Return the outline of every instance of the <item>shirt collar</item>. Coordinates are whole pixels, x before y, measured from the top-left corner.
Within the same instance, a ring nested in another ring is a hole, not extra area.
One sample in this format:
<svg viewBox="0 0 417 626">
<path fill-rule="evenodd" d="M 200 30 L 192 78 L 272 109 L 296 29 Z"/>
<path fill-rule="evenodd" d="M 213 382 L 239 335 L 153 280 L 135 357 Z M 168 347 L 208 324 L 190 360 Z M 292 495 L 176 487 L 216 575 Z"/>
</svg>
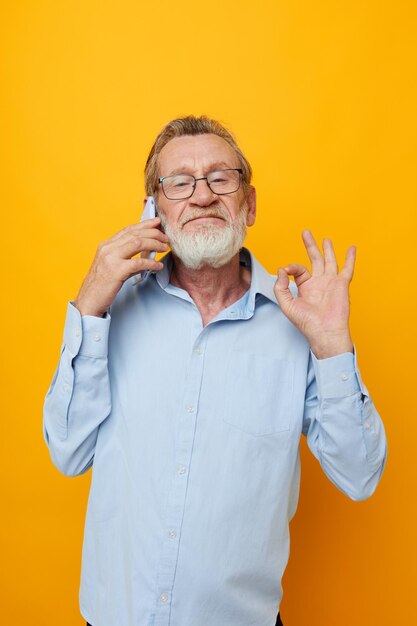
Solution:
<svg viewBox="0 0 417 626">
<path fill-rule="evenodd" d="M 248 294 L 247 305 L 252 313 L 255 307 L 256 295 L 260 294 L 275 304 L 278 305 L 273 289 L 276 279 L 273 275 L 269 274 L 261 264 L 257 260 L 248 248 L 242 248 L 240 252 L 240 263 L 251 270 L 251 283 Z M 160 260 L 163 264 L 163 268 L 155 274 L 156 281 L 162 289 L 166 290 L 170 282 L 170 275 L 172 270 L 173 262 L 172 253 L 170 252 Z"/>
<path fill-rule="evenodd" d="M 162 289 L 166 289 L 170 281 L 170 277 L 173 265 L 173 260 L 171 251 L 159 259 L 163 264 L 163 268 L 157 272 L 154 273 L 156 281 Z"/>
<path fill-rule="evenodd" d="M 242 248 L 240 255 L 240 263 L 251 269 L 251 285 L 249 291 L 249 304 L 253 310 L 254 308 L 257 294 L 261 294 L 275 304 L 278 304 L 273 290 L 276 279 L 273 275 L 269 274 L 263 266 L 256 259 L 252 252 L 246 248 Z"/>
</svg>

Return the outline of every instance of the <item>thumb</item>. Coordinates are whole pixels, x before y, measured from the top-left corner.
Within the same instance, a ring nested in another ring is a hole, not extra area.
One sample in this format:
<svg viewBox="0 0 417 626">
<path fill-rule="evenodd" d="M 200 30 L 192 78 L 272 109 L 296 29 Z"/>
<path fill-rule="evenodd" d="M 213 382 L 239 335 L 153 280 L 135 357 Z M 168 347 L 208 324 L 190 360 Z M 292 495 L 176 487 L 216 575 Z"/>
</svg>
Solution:
<svg viewBox="0 0 417 626">
<path fill-rule="evenodd" d="M 289 288 L 289 280 L 287 272 L 283 268 L 278 268 L 277 276 L 277 280 L 274 287 L 274 292 L 276 296 L 278 302 L 284 312 L 288 309 L 294 298 Z"/>
</svg>

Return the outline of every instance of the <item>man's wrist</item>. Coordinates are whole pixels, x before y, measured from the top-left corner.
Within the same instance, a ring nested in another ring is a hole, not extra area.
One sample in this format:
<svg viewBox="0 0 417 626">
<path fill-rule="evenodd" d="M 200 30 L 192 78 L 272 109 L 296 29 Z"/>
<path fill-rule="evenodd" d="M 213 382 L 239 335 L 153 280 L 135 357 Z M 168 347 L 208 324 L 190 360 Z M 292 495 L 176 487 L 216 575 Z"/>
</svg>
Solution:
<svg viewBox="0 0 417 626">
<path fill-rule="evenodd" d="M 350 334 L 322 338 L 320 342 L 310 342 L 310 348 L 316 358 L 320 360 L 333 357 L 347 352 L 353 353 L 354 347 Z"/>
<path fill-rule="evenodd" d="M 80 303 L 76 300 L 75 299 L 74 304 L 74 305 L 78 310 L 80 312 L 81 316 L 85 316 L 87 315 L 101 318 L 105 317 L 106 313 L 106 310 L 104 313 L 93 306 Z"/>
</svg>

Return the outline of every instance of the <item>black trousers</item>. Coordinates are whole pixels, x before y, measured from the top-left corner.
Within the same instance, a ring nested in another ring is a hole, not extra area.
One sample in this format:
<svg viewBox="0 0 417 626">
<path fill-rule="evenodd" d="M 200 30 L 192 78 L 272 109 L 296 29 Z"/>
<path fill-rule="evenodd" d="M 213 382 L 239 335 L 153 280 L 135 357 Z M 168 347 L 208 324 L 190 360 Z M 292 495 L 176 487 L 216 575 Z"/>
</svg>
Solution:
<svg viewBox="0 0 417 626">
<path fill-rule="evenodd" d="M 280 617 L 280 614 L 278 614 L 276 624 L 275 626 L 283 626 L 283 624 Z M 87 626 L 91 626 L 92 625 L 87 622 Z"/>
</svg>

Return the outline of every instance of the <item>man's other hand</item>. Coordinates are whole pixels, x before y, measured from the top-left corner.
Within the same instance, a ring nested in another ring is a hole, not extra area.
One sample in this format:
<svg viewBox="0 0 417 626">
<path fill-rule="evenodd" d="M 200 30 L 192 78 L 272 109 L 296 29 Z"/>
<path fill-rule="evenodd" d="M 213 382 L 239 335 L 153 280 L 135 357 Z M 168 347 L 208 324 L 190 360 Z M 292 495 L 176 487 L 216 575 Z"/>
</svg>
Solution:
<svg viewBox="0 0 417 626">
<path fill-rule="evenodd" d="M 315 356 L 320 359 L 331 357 L 341 353 L 354 351 L 349 329 L 349 285 L 353 276 L 356 253 L 355 246 L 349 247 L 343 268 L 339 273 L 336 258 L 331 239 L 323 239 L 323 254 L 320 250 L 310 230 L 304 230 L 302 236 L 312 267 L 311 272 L 302 264 L 291 264 L 278 270 L 278 277 L 274 290 L 278 302 L 283 312 L 288 318 L 306 337 Z M 294 298 L 289 288 L 289 276 L 293 276 L 298 289 L 298 295 Z"/>
</svg>

